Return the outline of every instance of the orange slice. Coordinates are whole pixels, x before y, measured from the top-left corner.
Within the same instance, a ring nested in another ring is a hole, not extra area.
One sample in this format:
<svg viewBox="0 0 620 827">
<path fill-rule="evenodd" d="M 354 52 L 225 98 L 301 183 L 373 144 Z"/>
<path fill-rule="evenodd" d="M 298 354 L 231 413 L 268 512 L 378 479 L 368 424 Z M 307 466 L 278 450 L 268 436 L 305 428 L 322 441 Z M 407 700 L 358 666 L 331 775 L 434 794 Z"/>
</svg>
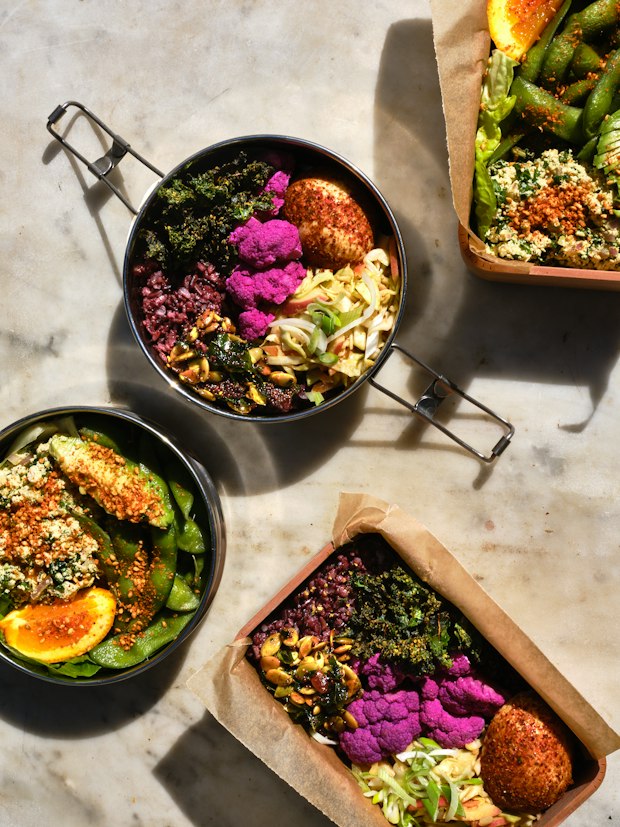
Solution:
<svg viewBox="0 0 620 827">
<path fill-rule="evenodd" d="M 487 0 L 487 13 L 490 35 L 497 48 L 515 60 L 520 60 L 541 35 L 547 24 L 561 7 L 563 0 Z"/>
<path fill-rule="evenodd" d="M 0 622 L 0 629 L 4 634 L 7 645 L 24 655 L 46 663 L 56 663 L 83 655 L 104 639 L 114 623 L 116 602 L 112 592 L 101 588 L 93 587 L 81 591 L 71 600 L 57 600 L 50 605 L 38 604 L 9 612 Z"/>
</svg>

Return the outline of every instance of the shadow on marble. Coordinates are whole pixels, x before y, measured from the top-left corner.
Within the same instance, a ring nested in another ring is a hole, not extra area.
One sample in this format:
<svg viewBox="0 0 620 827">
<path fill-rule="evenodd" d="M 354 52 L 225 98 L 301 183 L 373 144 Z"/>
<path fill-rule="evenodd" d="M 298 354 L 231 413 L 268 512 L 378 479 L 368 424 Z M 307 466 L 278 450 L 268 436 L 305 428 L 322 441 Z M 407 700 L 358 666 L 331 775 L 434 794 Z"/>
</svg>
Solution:
<svg viewBox="0 0 620 827">
<path fill-rule="evenodd" d="M 2 688 L 2 702 L 0 706 L 0 717 L 20 730 L 44 737 L 70 739 L 82 739 L 116 730 L 142 716 L 162 698 L 172 687 L 184 663 L 186 652 L 181 648 L 143 674 L 110 686 L 58 685 L 26 675 L 0 661 L 0 684 Z"/>
<path fill-rule="evenodd" d="M 191 823 L 195 825 L 215 824 L 227 825 L 251 823 L 253 827 L 271 827 L 275 824 L 293 823 L 299 827 L 327 827 L 333 823 L 299 795 L 238 741 L 206 711 L 203 718 L 182 735 L 154 769 L 154 775 Z M 248 788 L 252 794 L 252 812 L 248 813 Z M 273 810 L 277 801 L 277 811 Z"/>
<path fill-rule="evenodd" d="M 415 326 L 415 345 L 411 351 L 465 389 L 478 377 L 585 388 L 593 408 L 587 416 L 560 422 L 557 427 L 572 432 L 584 431 L 606 393 L 610 374 L 620 354 L 620 302 L 614 293 L 573 289 L 500 284 L 484 281 L 469 273 L 459 258 L 455 214 L 448 228 L 454 245 L 430 260 L 428 248 L 408 220 L 399 219 L 406 243 L 409 271 L 410 308 Z M 403 179 L 413 186 L 422 179 L 408 136 L 425 158 L 433 158 L 443 167 L 445 184 L 449 191 L 445 129 L 437 74 L 419 70 L 435 64 L 430 20 L 406 20 L 390 27 L 383 50 L 375 98 L 375 179 L 380 187 L 386 187 L 402 199 Z M 431 288 L 439 293 L 442 319 L 428 319 L 427 308 Z M 400 211 L 416 215 L 416 193 L 406 197 Z M 448 274 L 444 279 L 438 267 L 444 268 Z M 412 422 L 414 443 L 417 428 Z M 412 324 L 402 329 L 413 332 Z M 442 249 L 448 242 L 442 237 Z M 510 412 L 499 412 L 510 418 Z"/>
</svg>

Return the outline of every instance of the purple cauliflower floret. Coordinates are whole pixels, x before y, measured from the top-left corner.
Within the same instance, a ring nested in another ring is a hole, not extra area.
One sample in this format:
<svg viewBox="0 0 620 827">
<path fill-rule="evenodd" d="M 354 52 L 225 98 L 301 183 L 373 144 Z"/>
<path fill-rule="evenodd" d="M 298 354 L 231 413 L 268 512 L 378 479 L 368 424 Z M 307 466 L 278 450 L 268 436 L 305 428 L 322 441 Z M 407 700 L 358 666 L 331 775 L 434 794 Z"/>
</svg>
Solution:
<svg viewBox="0 0 620 827">
<path fill-rule="evenodd" d="M 446 670 L 446 674 L 455 677 L 459 677 L 471 674 L 472 667 L 468 657 L 464 654 L 457 654 L 452 661 L 452 666 Z"/>
<path fill-rule="evenodd" d="M 306 275 L 306 268 L 297 261 L 291 261 L 282 268 L 271 268 L 267 270 L 257 272 L 254 277 L 254 281 L 256 300 L 271 303 L 282 304 L 289 296 L 293 294 Z"/>
<path fill-rule="evenodd" d="M 439 687 L 438 698 L 446 711 L 454 715 L 466 716 L 473 713 L 490 719 L 505 702 L 505 698 L 493 688 L 472 676 L 464 676 L 451 681 L 444 681 Z"/>
<path fill-rule="evenodd" d="M 383 694 L 377 690 L 369 690 L 347 707 L 358 723 L 358 729 L 342 731 L 339 741 L 340 746 L 351 761 L 360 764 L 372 764 L 390 755 L 403 751 L 421 732 L 419 712 L 420 702 L 418 694 L 415 690 L 400 690 L 396 692 Z"/>
<path fill-rule="evenodd" d="M 392 691 L 404 681 L 407 675 L 400 665 L 393 663 L 380 660 L 380 654 L 378 653 L 371 657 L 362 665 L 356 670 L 360 676 L 364 676 L 370 689 L 375 689 L 385 693 Z"/>
<path fill-rule="evenodd" d="M 482 717 L 475 715 L 461 717 L 450 714 L 442 705 L 441 701 L 437 698 L 432 700 L 423 700 L 420 711 L 420 722 L 427 736 L 437 741 L 444 748 L 460 748 L 479 737 L 485 726 L 485 721 Z"/>
<path fill-rule="evenodd" d="M 239 306 L 245 309 L 256 308 L 256 298 L 253 272 L 246 268 L 237 266 L 228 278 L 226 282 L 226 290 L 231 299 Z"/>
<path fill-rule="evenodd" d="M 291 261 L 283 267 L 273 267 L 266 270 L 256 270 L 252 268 L 237 266 L 227 280 L 226 287 L 229 297 L 238 305 L 246 310 L 259 307 L 261 303 L 269 303 L 282 304 L 289 296 L 293 294 L 305 276 L 306 271 L 303 265 L 296 261 Z"/>
<path fill-rule="evenodd" d="M 229 235 L 229 242 L 237 247 L 239 257 L 244 261 L 257 269 L 264 269 L 277 263 L 283 263 L 300 258 L 302 253 L 302 248 L 297 227 L 289 222 L 279 219 L 273 219 L 262 223 L 252 216 L 245 224 L 238 227 Z"/>
<path fill-rule="evenodd" d="M 238 333 L 249 342 L 264 337 L 267 331 L 269 324 L 274 320 L 275 316 L 269 313 L 265 313 L 258 309 L 254 308 L 243 311 L 239 314 L 238 323 Z"/>
<path fill-rule="evenodd" d="M 264 186 L 263 191 L 267 193 L 271 193 L 273 197 L 273 206 L 271 210 L 258 212 L 255 217 L 262 220 L 277 216 L 284 203 L 284 198 L 291 175 L 281 170 L 277 170 Z"/>
</svg>

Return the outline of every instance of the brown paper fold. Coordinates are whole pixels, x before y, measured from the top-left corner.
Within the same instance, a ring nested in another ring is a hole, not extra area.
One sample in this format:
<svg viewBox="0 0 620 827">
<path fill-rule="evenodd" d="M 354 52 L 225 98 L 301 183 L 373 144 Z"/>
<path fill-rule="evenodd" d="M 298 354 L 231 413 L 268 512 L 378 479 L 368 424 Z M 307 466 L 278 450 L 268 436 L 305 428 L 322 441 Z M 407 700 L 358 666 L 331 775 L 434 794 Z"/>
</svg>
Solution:
<svg viewBox="0 0 620 827">
<path fill-rule="evenodd" d="M 286 712 L 265 690 L 254 668 L 244 658 L 249 640 L 246 636 L 337 547 L 361 533 L 375 532 L 382 535 L 413 571 L 462 610 L 480 631 L 567 723 L 594 758 L 600 759 L 620 747 L 620 738 L 442 544 L 420 523 L 397 507 L 364 494 L 342 494 L 333 527 L 332 541 L 242 629 L 237 640 L 222 649 L 188 681 L 188 686 L 203 702 L 212 715 L 262 761 L 340 827 L 385 826 L 386 822 L 380 810 L 361 795 L 357 783 L 331 747 L 319 743 L 291 722 Z M 574 809 L 593 791 L 591 778 L 589 788 L 574 791 L 569 808 Z M 558 815 L 544 821 L 550 827 L 564 820 L 558 809 Z M 605 773 L 601 765 L 598 784 Z"/>
<path fill-rule="evenodd" d="M 490 50 L 490 38 L 487 25 L 486 4 L 480 0 L 467 0 L 457 3 L 452 0 L 431 0 L 433 34 L 446 129 L 449 158 L 449 169 L 454 205 L 459 221 L 471 234 L 470 243 L 479 252 L 484 251 L 484 244 L 470 230 L 470 213 L 474 167 L 474 141 L 476 132 L 482 81 Z"/>
</svg>

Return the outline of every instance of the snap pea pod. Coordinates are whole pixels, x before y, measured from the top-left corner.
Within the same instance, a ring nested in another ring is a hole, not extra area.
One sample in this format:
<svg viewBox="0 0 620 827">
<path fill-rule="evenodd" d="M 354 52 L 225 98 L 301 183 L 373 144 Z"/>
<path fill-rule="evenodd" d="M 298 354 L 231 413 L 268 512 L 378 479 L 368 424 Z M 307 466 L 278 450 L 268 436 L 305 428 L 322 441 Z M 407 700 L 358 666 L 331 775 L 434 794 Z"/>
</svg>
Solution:
<svg viewBox="0 0 620 827">
<path fill-rule="evenodd" d="M 154 611 L 158 611 L 165 603 L 172 588 L 176 571 L 177 551 L 176 528 L 172 525 L 164 531 L 151 528 L 151 536 L 153 547 L 153 560 L 150 567 L 149 580 L 154 591 L 152 602 Z"/>
<path fill-rule="evenodd" d="M 140 527 L 118 522 L 109 524 L 113 557 L 100 561 L 110 589 L 117 599 L 118 607 L 114 625 L 115 631 L 126 632 L 142 629 L 165 603 L 172 587 L 176 569 L 177 546 L 174 524 L 164 530 L 150 527 L 150 562 L 147 557 L 147 533 Z"/>
<path fill-rule="evenodd" d="M 100 431 L 85 427 L 81 427 L 79 430 L 79 434 L 81 438 L 87 441 L 94 442 L 110 449 L 122 455 L 122 452 L 118 444 L 114 439 Z"/>
<path fill-rule="evenodd" d="M 617 0 L 596 0 L 579 12 L 573 14 L 568 18 L 565 28 L 553 38 L 546 51 L 540 73 L 541 85 L 546 88 L 554 88 L 563 81 L 567 73 L 576 50 L 580 43 L 587 42 L 617 24 L 620 19 L 620 5 Z"/>
<path fill-rule="evenodd" d="M 596 86 L 596 78 L 584 78 L 574 82 L 565 88 L 560 95 L 560 99 L 564 104 L 574 105 L 580 103 L 586 99 Z"/>
<path fill-rule="evenodd" d="M 586 142 L 576 156 L 577 160 L 580 161 L 590 162 L 593 160 L 597 145 L 598 141 L 598 136 L 594 136 L 593 138 Z"/>
<path fill-rule="evenodd" d="M 94 539 L 97 543 L 98 547 L 96 555 L 100 567 L 109 585 L 117 576 L 114 560 L 114 550 L 110 535 L 90 517 L 84 514 L 75 512 L 72 515 L 79 523 L 83 531 Z"/>
<path fill-rule="evenodd" d="M 570 8 L 572 0 L 566 0 L 545 28 L 540 38 L 528 51 L 525 59 L 517 71 L 518 75 L 529 82 L 536 83 L 544 61 L 546 50 L 564 19 Z"/>
<path fill-rule="evenodd" d="M 107 639 L 93 648 L 89 654 L 90 659 L 95 663 L 103 667 L 111 669 L 125 669 L 138 665 L 153 655 L 162 648 L 175 640 L 195 615 L 191 612 L 183 614 L 163 614 L 136 637 L 135 641 L 128 650 L 122 647 L 123 635 L 118 635 Z"/>
<path fill-rule="evenodd" d="M 192 611 L 198 608 L 200 601 L 200 597 L 183 577 L 177 573 L 175 576 L 171 591 L 166 602 L 166 608 L 175 611 Z"/>
<path fill-rule="evenodd" d="M 617 49 L 609 58 L 604 72 L 586 101 L 583 113 L 583 131 L 586 139 L 590 139 L 597 134 L 604 119 L 610 112 L 614 97 L 620 86 L 620 49 Z"/>
<path fill-rule="evenodd" d="M 588 43 L 582 42 L 577 47 L 574 52 L 570 65 L 570 69 L 571 75 L 578 79 L 582 79 L 588 77 L 589 75 L 599 73 L 604 65 L 604 61 L 592 46 Z"/>
<path fill-rule="evenodd" d="M 524 136 L 524 132 L 516 132 L 508 135 L 503 139 L 489 158 L 487 164 L 488 167 L 505 157 L 508 152 L 522 140 Z"/>
<path fill-rule="evenodd" d="M 177 541 L 180 549 L 195 554 L 204 554 L 206 550 L 205 540 L 201 529 L 192 516 L 192 510 L 194 503 L 194 495 L 192 491 L 192 484 L 188 474 L 177 464 L 167 463 L 165 472 L 173 498 L 181 514 L 177 513 L 178 533 Z"/>
<path fill-rule="evenodd" d="M 516 96 L 515 110 L 530 126 L 539 127 L 570 143 L 580 144 L 582 139 L 581 123 L 583 114 L 581 109 L 564 104 L 555 98 L 551 93 L 520 77 L 516 77 L 511 87 L 511 94 Z"/>
</svg>

